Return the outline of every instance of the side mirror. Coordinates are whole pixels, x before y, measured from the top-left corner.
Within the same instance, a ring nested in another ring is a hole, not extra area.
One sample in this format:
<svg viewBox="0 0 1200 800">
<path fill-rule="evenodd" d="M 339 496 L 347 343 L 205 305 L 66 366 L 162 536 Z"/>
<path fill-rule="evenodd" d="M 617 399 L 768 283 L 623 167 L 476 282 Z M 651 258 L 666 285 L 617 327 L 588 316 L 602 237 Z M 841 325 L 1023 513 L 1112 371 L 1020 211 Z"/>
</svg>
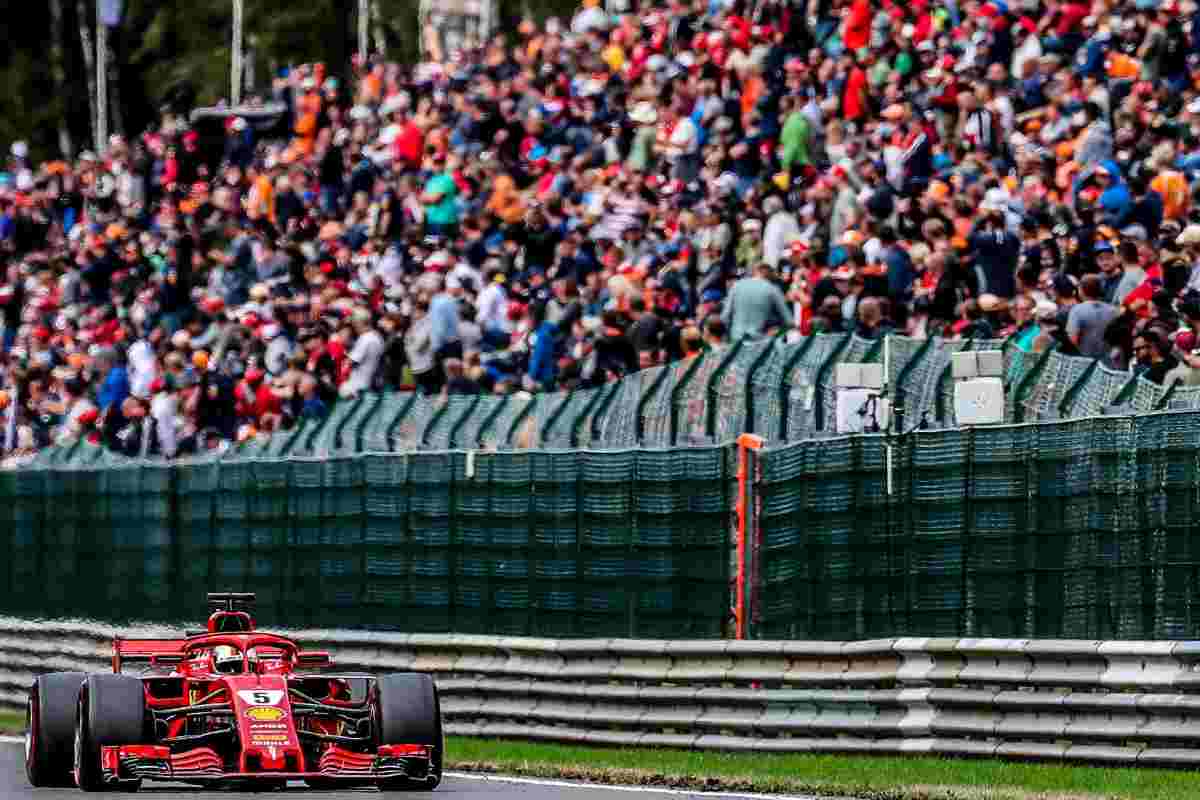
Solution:
<svg viewBox="0 0 1200 800">
<path fill-rule="evenodd" d="M 152 667 L 171 667 L 179 664 L 185 662 L 185 656 L 180 654 L 156 654 L 150 656 L 150 663 Z"/>
<path fill-rule="evenodd" d="M 328 651 L 299 651 L 295 657 L 295 666 L 312 669 L 324 668 L 331 666 L 332 662 L 330 655 Z"/>
</svg>

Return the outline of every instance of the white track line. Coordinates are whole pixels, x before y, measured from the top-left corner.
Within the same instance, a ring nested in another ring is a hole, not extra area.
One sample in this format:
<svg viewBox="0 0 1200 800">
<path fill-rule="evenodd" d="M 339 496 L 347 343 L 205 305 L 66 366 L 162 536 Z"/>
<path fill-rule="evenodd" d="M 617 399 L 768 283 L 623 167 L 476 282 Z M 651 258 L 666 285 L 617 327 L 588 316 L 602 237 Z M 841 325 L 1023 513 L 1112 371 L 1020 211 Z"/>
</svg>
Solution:
<svg viewBox="0 0 1200 800">
<path fill-rule="evenodd" d="M 591 789 L 614 792 L 626 792 L 649 793 L 674 796 L 702 796 L 706 798 L 744 798 L 748 800 L 821 800 L 813 795 L 772 795 L 732 792 L 713 792 L 640 786 L 599 784 L 549 779 L 514 777 L 485 773 L 446 771 L 445 776 L 476 781 L 532 785 L 571 789 Z M 24 738 L 11 736 L 0 736 L 0 744 L 24 744 Z"/>
</svg>

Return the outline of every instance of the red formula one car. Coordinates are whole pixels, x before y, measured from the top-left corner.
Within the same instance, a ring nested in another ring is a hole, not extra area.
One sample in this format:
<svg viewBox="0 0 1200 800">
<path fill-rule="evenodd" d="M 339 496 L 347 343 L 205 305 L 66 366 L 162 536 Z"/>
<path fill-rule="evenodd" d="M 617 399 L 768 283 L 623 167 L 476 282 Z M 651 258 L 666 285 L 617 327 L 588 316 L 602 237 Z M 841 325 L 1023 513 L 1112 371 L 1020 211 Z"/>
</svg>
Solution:
<svg viewBox="0 0 1200 800">
<path fill-rule="evenodd" d="M 418 674 L 331 675 L 329 653 L 301 651 L 292 639 L 256 630 L 250 612 L 253 594 L 209 594 L 212 611 L 206 631 L 178 640 L 113 640 L 113 674 L 54 673 L 38 676 L 30 689 L 25 763 L 29 782 L 36 787 L 74 783 L 85 791 L 138 787 L 143 779 L 206 784 L 248 782 L 266 788 L 300 778 L 313 788 L 371 784 L 385 790 L 430 790 L 437 786 L 442 775 L 443 742 L 438 694 L 430 676 Z M 122 669 L 139 660 L 145 665 L 140 675 L 124 674 Z"/>
</svg>

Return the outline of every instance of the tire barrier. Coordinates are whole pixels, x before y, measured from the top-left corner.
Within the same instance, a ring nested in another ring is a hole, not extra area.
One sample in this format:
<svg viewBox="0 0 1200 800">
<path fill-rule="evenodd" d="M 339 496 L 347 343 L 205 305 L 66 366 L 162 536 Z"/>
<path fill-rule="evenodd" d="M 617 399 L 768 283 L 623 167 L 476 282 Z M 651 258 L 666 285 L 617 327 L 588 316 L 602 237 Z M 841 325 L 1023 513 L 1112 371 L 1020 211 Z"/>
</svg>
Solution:
<svg viewBox="0 0 1200 800">
<path fill-rule="evenodd" d="M 909 753 L 1164 766 L 1196 766 L 1200 758 L 1200 642 L 1103 642 L 1099 641 L 901 638 L 848 643 L 775 641 L 568 640 L 310 630 L 289 632 L 307 647 L 333 650 L 336 669 L 373 672 L 416 671 L 436 677 L 449 734 L 596 744 L 774 752 Z M 114 628 L 86 623 L 27 621 L 0 617 L 0 707 L 21 708 L 34 675 L 57 670 L 107 670 Z M 127 635 L 176 635 L 180 632 L 154 628 L 122 631 Z"/>
</svg>

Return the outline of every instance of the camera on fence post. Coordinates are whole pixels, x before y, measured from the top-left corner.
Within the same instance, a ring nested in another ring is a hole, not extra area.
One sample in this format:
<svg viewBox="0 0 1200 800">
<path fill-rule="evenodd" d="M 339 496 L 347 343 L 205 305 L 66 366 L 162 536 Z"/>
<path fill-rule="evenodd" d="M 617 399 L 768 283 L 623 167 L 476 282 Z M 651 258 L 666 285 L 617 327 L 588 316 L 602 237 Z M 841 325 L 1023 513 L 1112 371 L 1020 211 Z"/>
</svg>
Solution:
<svg viewBox="0 0 1200 800">
<path fill-rule="evenodd" d="M 885 392 L 883 364 L 842 363 L 837 365 L 835 378 L 837 395 L 836 410 L 836 429 L 839 434 L 868 433 L 880 433 L 887 429 L 889 424 L 890 404 Z"/>
<path fill-rule="evenodd" d="M 954 353 L 952 357 L 952 374 L 955 381 L 954 394 L 955 419 L 958 426 L 997 424 L 1004 422 L 1005 399 L 1003 381 L 1003 352 L 995 351 L 969 351 Z"/>
</svg>

